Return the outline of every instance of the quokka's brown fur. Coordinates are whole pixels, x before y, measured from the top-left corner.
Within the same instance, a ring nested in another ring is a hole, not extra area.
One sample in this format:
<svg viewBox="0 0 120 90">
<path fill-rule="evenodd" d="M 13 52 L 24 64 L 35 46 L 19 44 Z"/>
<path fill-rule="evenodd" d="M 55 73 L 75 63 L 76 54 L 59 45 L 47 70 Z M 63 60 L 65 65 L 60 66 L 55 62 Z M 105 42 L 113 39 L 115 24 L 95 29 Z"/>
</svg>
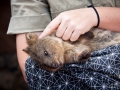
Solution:
<svg viewBox="0 0 120 90">
<path fill-rule="evenodd" d="M 47 36 L 43 38 L 38 38 L 37 34 L 29 33 L 26 34 L 26 38 L 28 46 L 28 47 L 24 49 L 22 50 L 29 54 L 31 58 L 44 68 L 47 70 L 54 72 L 58 70 L 63 64 L 69 63 L 80 62 L 80 61 L 88 58 L 93 51 L 101 49 L 108 46 L 120 43 L 120 33 L 116 32 L 114 32 L 107 30 L 97 29 L 93 29 L 85 34 L 80 36 L 78 40 L 74 42 L 66 41 L 62 40 L 62 39 L 55 36 L 55 33 L 53 33 L 49 36 Z"/>
</svg>

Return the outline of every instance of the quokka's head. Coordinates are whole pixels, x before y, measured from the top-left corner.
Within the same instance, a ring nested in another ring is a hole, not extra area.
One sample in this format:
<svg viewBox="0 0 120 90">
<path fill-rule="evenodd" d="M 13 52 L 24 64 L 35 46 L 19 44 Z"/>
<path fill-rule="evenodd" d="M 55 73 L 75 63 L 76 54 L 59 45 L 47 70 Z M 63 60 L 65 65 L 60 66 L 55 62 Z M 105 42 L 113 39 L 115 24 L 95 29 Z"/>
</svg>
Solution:
<svg viewBox="0 0 120 90">
<path fill-rule="evenodd" d="M 56 37 L 47 36 L 43 38 L 38 38 L 38 36 L 36 34 L 32 33 L 28 33 L 26 34 L 26 38 L 28 46 L 28 47 L 22 50 L 24 51 L 28 54 L 29 54 L 31 58 L 35 61 L 41 66 L 46 69 L 50 71 L 55 71 L 59 69 L 62 65 L 64 62 L 64 48 L 63 48 L 61 39 L 60 39 Z"/>
</svg>

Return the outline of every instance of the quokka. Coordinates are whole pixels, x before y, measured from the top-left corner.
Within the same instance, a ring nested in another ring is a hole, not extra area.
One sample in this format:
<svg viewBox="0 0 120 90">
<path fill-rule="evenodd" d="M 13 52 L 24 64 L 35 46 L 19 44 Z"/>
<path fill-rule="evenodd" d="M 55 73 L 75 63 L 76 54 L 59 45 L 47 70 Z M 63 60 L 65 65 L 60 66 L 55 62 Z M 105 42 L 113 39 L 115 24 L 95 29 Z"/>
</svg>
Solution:
<svg viewBox="0 0 120 90">
<path fill-rule="evenodd" d="M 91 52 L 104 48 L 108 46 L 120 43 L 120 33 L 118 32 L 114 32 L 109 30 L 97 29 L 99 28 L 91 30 L 83 35 L 81 35 L 77 41 L 73 42 L 69 41 L 65 41 L 60 38 L 59 38 L 55 36 L 55 32 L 50 35 L 43 38 L 38 38 L 38 36 L 36 34 L 32 33 L 27 33 L 26 35 L 27 45 L 29 46 L 22 50 L 29 54 L 32 59 L 45 69 L 49 71 L 55 72 L 56 71 L 61 68 L 63 64 L 69 63 L 80 62 L 83 60 L 85 60 L 90 57 Z"/>
</svg>

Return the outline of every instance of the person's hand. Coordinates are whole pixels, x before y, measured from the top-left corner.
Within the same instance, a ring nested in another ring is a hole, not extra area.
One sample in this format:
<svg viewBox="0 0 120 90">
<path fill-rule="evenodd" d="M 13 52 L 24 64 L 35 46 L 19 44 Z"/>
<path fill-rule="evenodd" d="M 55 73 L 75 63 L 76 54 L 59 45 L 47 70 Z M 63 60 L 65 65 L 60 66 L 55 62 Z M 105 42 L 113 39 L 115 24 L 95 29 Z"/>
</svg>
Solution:
<svg viewBox="0 0 120 90">
<path fill-rule="evenodd" d="M 83 9 L 79 9 L 67 11 L 63 12 L 56 17 L 56 18 L 52 20 L 40 36 L 40 38 L 44 37 L 50 34 L 52 31 L 57 30 L 56 32 L 56 36 L 59 37 L 63 38 L 63 40 L 68 40 L 70 39 L 72 41 L 76 41 L 79 37 L 81 35 L 87 32 L 93 27 L 97 25 L 97 17 L 95 11 L 94 12 L 93 8 L 85 8 Z"/>
</svg>

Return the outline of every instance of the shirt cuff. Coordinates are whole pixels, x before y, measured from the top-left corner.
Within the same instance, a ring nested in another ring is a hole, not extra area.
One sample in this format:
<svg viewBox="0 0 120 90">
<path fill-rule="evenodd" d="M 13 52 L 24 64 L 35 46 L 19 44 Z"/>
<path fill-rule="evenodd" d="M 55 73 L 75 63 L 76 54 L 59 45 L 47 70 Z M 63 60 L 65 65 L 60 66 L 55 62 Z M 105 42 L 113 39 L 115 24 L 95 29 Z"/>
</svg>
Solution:
<svg viewBox="0 0 120 90">
<path fill-rule="evenodd" d="M 11 18 L 10 23 L 8 29 L 7 34 L 16 34 L 30 32 L 43 31 L 48 24 L 50 23 L 51 19 L 49 14 L 43 14 L 45 15 L 33 16 L 22 16 L 18 17 L 20 16 L 14 17 L 16 16 L 12 17 Z"/>
</svg>

